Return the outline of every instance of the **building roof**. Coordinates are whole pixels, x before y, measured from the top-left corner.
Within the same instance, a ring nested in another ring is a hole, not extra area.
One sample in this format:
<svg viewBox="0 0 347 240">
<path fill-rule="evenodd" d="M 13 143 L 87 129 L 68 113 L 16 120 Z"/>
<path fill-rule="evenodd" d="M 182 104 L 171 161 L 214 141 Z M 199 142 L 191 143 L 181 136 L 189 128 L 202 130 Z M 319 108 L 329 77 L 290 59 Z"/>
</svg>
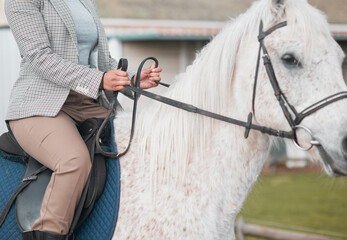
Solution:
<svg viewBox="0 0 347 240">
<path fill-rule="evenodd" d="M 246 10 L 251 5 L 254 0 L 216 0 L 212 1 L 208 0 L 176 0 L 172 1 L 154 0 L 148 0 L 144 1 L 136 0 L 95 0 L 101 17 L 104 18 L 118 18 L 141 19 L 159 19 L 182 20 L 224 21 L 226 21 L 231 17 L 235 17 Z M 329 23 L 343 24 L 347 24 L 347 7 L 346 0 L 333 0 L 333 2 L 324 0 L 307 0 L 313 5 L 317 7 L 327 14 Z M 7 26 L 7 23 L 4 12 L 4 0 L 0 0 L 0 26 Z"/>
<path fill-rule="evenodd" d="M 330 29 L 332 33 L 332 34 L 337 41 L 347 41 L 347 24 L 332 24 L 330 25 Z"/>
<path fill-rule="evenodd" d="M 107 34 L 110 38 L 114 38 L 127 41 L 150 40 L 209 40 L 220 31 L 226 23 L 221 21 L 203 21 L 181 20 L 162 20 L 140 19 L 102 19 L 102 22 L 105 27 Z M 330 27 L 332 33 L 336 40 L 341 41 L 347 41 L 347 24 L 331 24 Z"/>
<path fill-rule="evenodd" d="M 225 24 L 225 22 L 211 21 L 199 21 L 177 20 L 170 20 L 130 19 L 102 19 L 102 22 L 105 27 L 107 34 L 110 38 L 116 38 L 120 40 L 132 41 L 141 40 L 209 40 L 212 36 L 216 35 Z"/>
<path fill-rule="evenodd" d="M 255 0 L 188 0 L 176 0 L 172 1 L 156 0 L 95 0 L 97 4 L 100 15 L 104 18 L 118 18 L 141 19 L 159 19 L 182 20 L 224 21 L 226 21 L 231 17 L 235 17 L 244 12 Z M 327 14 L 329 23 L 342 24 L 347 24 L 347 7 L 346 0 L 335 0 L 331 1 L 323 0 L 307 0 L 313 5 L 317 7 Z"/>
</svg>

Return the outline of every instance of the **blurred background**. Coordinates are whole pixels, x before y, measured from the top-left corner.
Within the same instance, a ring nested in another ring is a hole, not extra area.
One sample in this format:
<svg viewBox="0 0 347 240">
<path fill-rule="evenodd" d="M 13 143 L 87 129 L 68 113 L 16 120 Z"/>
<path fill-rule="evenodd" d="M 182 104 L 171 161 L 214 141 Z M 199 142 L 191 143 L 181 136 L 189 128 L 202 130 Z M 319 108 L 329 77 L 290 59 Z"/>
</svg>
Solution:
<svg viewBox="0 0 347 240">
<path fill-rule="evenodd" d="M 252 4 L 253 0 L 177 0 L 173 1 L 163 0 L 95 0 L 108 37 L 111 54 L 114 58 L 126 57 L 129 61 L 129 68 L 135 70 L 141 61 L 148 56 L 153 56 L 159 59 L 160 65 L 164 70 L 162 74 L 163 81 L 168 83 L 172 82 L 177 74 L 185 71 L 186 67 L 192 63 L 197 52 L 216 35 L 230 18 L 234 18 L 243 12 Z M 340 239 L 347 239 L 347 181 L 343 179 L 331 179 L 322 174 L 321 168 L 308 161 L 304 152 L 296 151 L 281 141 L 278 148 L 273 150 L 258 182 L 248 199 L 240 216 L 247 222 L 261 225 L 321 234 Z M 20 59 L 16 44 L 12 36 L 5 17 L 3 9 L 4 0 L 0 0 L 0 133 L 6 131 L 4 120 L 11 87 L 18 75 Z M 347 54 L 347 0 L 309 0 L 310 3 L 326 13 L 332 34 Z M 130 102 L 121 97 L 124 108 L 130 108 Z M 347 63 L 345 59 L 344 67 L 345 79 L 347 79 Z M 166 89 L 156 88 L 155 92 L 159 93 Z M 142 97 L 140 104 L 144 104 L 146 100 Z"/>
</svg>

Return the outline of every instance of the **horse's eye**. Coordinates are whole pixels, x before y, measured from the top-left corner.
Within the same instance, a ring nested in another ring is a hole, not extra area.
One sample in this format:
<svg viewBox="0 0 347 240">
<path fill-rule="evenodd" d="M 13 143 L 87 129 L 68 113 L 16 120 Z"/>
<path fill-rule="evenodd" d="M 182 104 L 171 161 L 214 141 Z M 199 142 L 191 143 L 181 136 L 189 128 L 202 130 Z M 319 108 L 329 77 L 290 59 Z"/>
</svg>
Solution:
<svg viewBox="0 0 347 240">
<path fill-rule="evenodd" d="M 291 54 L 286 54 L 281 57 L 283 58 L 281 58 L 284 64 L 290 67 L 300 66 L 300 62 Z"/>
</svg>

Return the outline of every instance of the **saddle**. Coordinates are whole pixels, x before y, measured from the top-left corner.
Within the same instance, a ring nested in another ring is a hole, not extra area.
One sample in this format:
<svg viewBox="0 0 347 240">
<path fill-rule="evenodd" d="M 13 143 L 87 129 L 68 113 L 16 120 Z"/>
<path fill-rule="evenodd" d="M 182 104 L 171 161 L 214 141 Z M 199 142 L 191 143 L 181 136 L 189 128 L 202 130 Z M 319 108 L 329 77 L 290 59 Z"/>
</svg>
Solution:
<svg viewBox="0 0 347 240">
<path fill-rule="evenodd" d="M 33 224 L 40 214 L 40 210 L 44 194 L 51 177 L 52 171 L 27 154 L 20 146 L 17 142 L 8 125 L 9 132 L 5 133 L 0 136 L 0 150 L 8 154 L 13 155 L 20 156 L 26 165 L 26 169 L 21 184 L 13 194 L 0 214 L 0 228 L 4 221 L 14 201 L 16 201 L 16 215 L 17 223 L 22 232 L 30 231 Z M 97 132 L 104 119 L 91 118 L 93 119 L 88 119 L 78 126 L 78 130 L 86 144 L 89 151 L 92 164 L 92 168 L 78 204 L 75 210 L 75 212 L 68 236 L 68 239 L 74 239 L 73 231 L 85 221 L 91 212 L 96 201 L 103 193 L 106 180 L 106 170 L 105 159 L 98 151 L 95 147 Z M 107 123 L 97 141 L 103 146 L 109 146 L 110 132 L 110 128 Z"/>
</svg>

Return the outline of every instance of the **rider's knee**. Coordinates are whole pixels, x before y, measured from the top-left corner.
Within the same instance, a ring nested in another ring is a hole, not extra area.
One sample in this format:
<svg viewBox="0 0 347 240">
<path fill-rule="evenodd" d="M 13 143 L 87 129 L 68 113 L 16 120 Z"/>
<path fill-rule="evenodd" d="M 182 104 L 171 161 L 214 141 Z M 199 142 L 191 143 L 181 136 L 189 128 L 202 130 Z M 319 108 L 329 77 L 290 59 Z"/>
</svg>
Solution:
<svg viewBox="0 0 347 240">
<path fill-rule="evenodd" d="M 73 154 L 69 157 L 60 162 L 58 168 L 61 173 L 71 173 L 75 175 L 81 180 L 86 180 L 88 177 L 89 173 L 91 169 L 91 164 L 90 155 L 88 151 L 89 150 L 85 151 L 80 151 Z"/>
</svg>

